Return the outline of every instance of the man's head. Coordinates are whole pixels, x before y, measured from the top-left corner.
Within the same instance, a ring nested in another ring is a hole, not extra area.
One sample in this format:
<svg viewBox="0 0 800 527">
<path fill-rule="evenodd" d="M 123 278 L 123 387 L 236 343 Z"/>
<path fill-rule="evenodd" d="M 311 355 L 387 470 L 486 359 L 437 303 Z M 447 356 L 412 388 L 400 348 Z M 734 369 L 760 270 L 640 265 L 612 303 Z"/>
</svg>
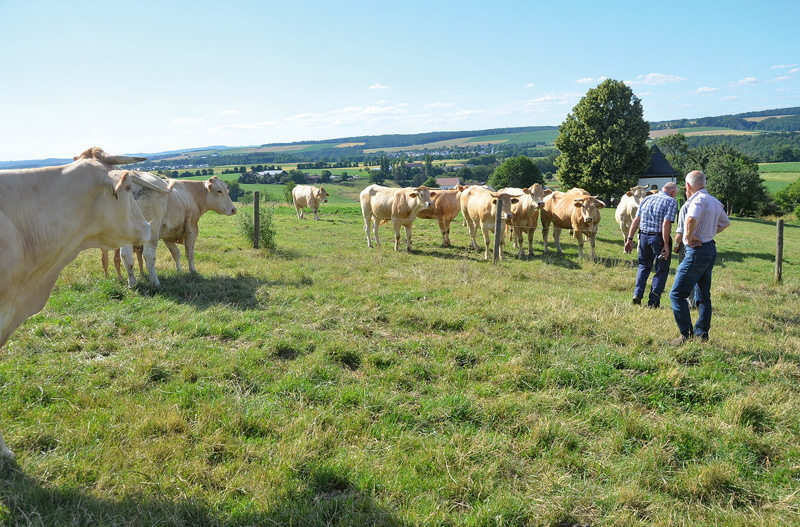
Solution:
<svg viewBox="0 0 800 527">
<path fill-rule="evenodd" d="M 677 194 L 678 188 L 675 182 L 668 182 L 660 189 L 674 199 Z"/>
<path fill-rule="evenodd" d="M 686 174 L 685 181 L 687 186 L 687 190 L 692 192 L 696 192 L 706 186 L 706 179 L 704 173 L 700 171 L 693 171 Z"/>
</svg>

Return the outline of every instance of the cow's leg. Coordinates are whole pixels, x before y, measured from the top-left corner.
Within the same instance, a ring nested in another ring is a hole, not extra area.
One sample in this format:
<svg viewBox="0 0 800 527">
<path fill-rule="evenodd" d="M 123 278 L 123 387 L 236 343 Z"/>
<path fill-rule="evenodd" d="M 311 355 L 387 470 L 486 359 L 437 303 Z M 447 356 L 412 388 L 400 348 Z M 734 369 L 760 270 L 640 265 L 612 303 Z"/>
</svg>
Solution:
<svg viewBox="0 0 800 527">
<path fill-rule="evenodd" d="M 155 266 L 156 252 L 158 241 L 157 237 L 155 240 L 148 240 L 143 247 L 144 258 L 146 262 L 149 281 L 152 287 L 158 287 L 161 285 L 157 275 Z"/>
<path fill-rule="evenodd" d="M 380 244 L 378 234 L 379 227 L 380 225 L 380 221 L 377 217 L 373 217 L 372 219 L 373 225 L 373 233 L 375 241 L 375 246 L 380 246 Z"/>
<path fill-rule="evenodd" d="M 401 234 L 400 228 L 401 226 L 398 220 L 392 219 L 392 226 L 394 234 L 395 242 L 394 247 L 395 251 L 399 251 L 399 246 Z"/>
<path fill-rule="evenodd" d="M 438 223 L 442 237 L 442 241 L 443 247 L 448 247 L 449 245 L 448 232 L 449 226 L 445 224 L 444 218 L 439 218 Z"/>
<path fill-rule="evenodd" d="M 5 443 L 1 433 L 0 434 L 0 458 L 6 457 L 9 458 L 13 458 L 14 456 L 12 452 L 8 449 Z"/>
<path fill-rule="evenodd" d="M 108 268 L 109 264 L 108 251 L 103 249 L 101 249 L 101 262 L 104 272 L 105 278 L 108 279 L 109 277 Z"/>
<path fill-rule="evenodd" d="M 313 210 L 314 214 L 314 219 L 318 221 L 320 219 L 318 215 L 318 209 L 314 209 L 316 210 Z"/>
<path fill-rule="evenodd" d="M 171 255 L 176 266 L 177 272 L 181 273 L 182 271 L 180 260 L 180 253 L 179 249 L 175 243 L 171 241 L 164 240 L 164 242 Z"/>
<path fill-rule="evenodd" d="M 125 281 L 121 272 L 122 263 L 121 254 L 121 248 L 117 248 L 114 253 L 114 264 L 118 279 L 120 282 Z"/>
<path fill-rule="evenodd" d="M 554 242 L 556 246 L 558 256 L 563 256 L 563 252 L 560 243 L 560 238 L 562 229 L 554 226 L 553 232 L 553 236 Z"/>
<path fill-rule="evenodd" d="M 372 248 L 372 241 L 370 233 L 372 226 L 372 216 L 371 212 L 366 211 L 362 205 L 362 213 L 364 220 L 364 228 L 367 240 L 368 246 L 370 248 Z"/>
<path fill-rule="evenodd" d="M 128 284 L 130 288 L 133 288 L 137 282 L 134 273 L 134 266 L 133 245 L 124 245 L 120 250 L 120 256 L 124 263 L 125 268 L 127 272 L 128 278 Z"/>
<path fill-rule="evenodd" d="M 470 246 L 470 250 L 478 250 L 476 239 L 476 234 L 477 226 L 475 222 L 469 216 L 465 216 L 465 221 L 468 228 L 471 241 Z"/>
<path fill-rule="evenodd" d="M 404 225 L 406 236 L 407 246 L 407 250 L 408 252 L 412 252 L 411 240 L 411 236 L 412 228 L 411 224 L 407 224 L 409 225 Z"/>
<path fill-rule="evenodd" d="M 593 260 L 597 259 L 596 258 L 595 247 L 596 233 L 592 232 L 591 232 L 586 235 L 589 239 L 590 244 L 591 248 L 591 255 Z"/>
<path fill-rule="evenodd" d="M 579 254 L 578 255 L 579 258 L 583 258 L 583 251 L 584 241 L 583 234 L 580 230 L 575 232 L 575 237 L 578 243 Z"/>
<path fill-rule="evenodd" d="M 481 229 L 483 237 L 485 248 L 485 260 L 488 260 L 490 257 L 491 249 L 490 251 L 491 239 L 489 233 L 488 225 L 481 224 Z"/>
<path fill-rule="evenodd" d="M 296 212 L 299 219 L 303 219 L 304 216 L 303 207 L 301 207 L 296 204 L 295 203 Z"/>
<path fill-rule="evenodd" d="M 547 240 L 548 242 L 549 223 L 545 223 L 543 220 L 542 225 L 542 231 L 544 250 L 544 255 L 548 254 L 548 245 Z"/>
<path fill-rule="evenodd" d="M 195 274 L 197 273 L 194 263 L 194 247 L 198 234 L 198 232 L 196 228 L 187 231 L 185 239 L 185 252 L 190 272 L 190 273 Z"/>
<path fill-rule="evenodd" d="M 534 253 L 532 245 L 535 232 L 535 228 L 529 228 L 528 231 L 528 252 L 530 257 L 534 256 Z"/>
</svg>

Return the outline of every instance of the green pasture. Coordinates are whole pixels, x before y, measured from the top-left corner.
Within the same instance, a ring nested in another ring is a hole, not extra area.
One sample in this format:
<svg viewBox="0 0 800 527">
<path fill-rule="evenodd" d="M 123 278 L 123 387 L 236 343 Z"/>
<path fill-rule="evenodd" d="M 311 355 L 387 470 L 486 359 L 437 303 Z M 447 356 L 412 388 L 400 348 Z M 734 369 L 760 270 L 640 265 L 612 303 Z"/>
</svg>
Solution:
<svg viewBox="0 0 800 527">
<path fill-rule="evenodd" d="M 759 169 L 761 173 L 783 173 L 787 172 L 794 173 L 800 173 L 800 162 L 783 162 L 779 163 L 763 163 L 759 164 Z"/>
<path fill-rule="evenodd" d="M 798 524 L 800 505 L 800 223 L 786 224 L 782 285 L 773 283 L 775 224 L 768 221 L 733 218 L 731 227 L 718 236 L 719 260 L 714 272 L 711 342 L 672 347 L 664 341 L 678 336 L 671 311 L 631 305 L 636 256 L 624 254 L 613 208 L 604 209 L 597 244 L 598 261 L 578 260 L 575 240 L 562 232 L 565 257 L 543 256 L 540 229 L 536 232 L 533 258 L 516 259 L 515 251 L 496 265 L 471 249 L 459 216 L 451 225 L 452 248 L 443 248 L 435 220 L 413 222 L 413 253 L 393 251 L 390 226 L 380 226 L 381 247 L 367 248 L 359 206 L 335 188 L 344 203 L 322 206 L 321 221 L 299 220 L 289 205 L 271 207 L 278 247 L 274 254 L 250 248 L 239 232 L 238 218 L 205 214 L 196 248 L 197 275 L 177 274 L 162 244 L 157 253 L 161 289 L 140 285 L 133 290 L 102 274 L 99 250 L 86 250 L 62 272 L 47 306 L 18 329 L 0 354 L 0 429 L 17 459 L 0 461 L 0 525 L 353 526 L 770 526 Z"/>
<path fill-rule="evenodd" d="M 763 179 L 768 190 L 773 196 L 778 192 L 795 182 L 800 176 L 800 163 L 771 163 L 767 164 L 759 164 L 760 177 Z"/>
<path fill-rule="evenodd" d="M 474 143 L 481 143 L 501 141 L 512 144 L 523 143 L 544 142 L 548 144 L 553 143 L 559 134 L 558 130 L 548 130 L 546 131 L 540 131 L 480 136 L 470 138 L 465 142 Z"/>
</svg>

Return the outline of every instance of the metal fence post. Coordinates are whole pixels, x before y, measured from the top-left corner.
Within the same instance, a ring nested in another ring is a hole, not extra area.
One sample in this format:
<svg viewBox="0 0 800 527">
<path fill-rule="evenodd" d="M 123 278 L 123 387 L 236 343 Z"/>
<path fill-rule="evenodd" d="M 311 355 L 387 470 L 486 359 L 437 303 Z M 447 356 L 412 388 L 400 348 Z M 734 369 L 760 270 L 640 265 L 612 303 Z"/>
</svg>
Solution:
<svg viewBox="0 0 800 527">
<path fill-rule="evenodd" d="M 775 282 L 779 284 L 782 280 L 782 266 L 783 250 L 784 228 L 784 220 L 780 218 L 777 222 L 777 245 L 776 249 L 775 272 Z"/>
</svg>

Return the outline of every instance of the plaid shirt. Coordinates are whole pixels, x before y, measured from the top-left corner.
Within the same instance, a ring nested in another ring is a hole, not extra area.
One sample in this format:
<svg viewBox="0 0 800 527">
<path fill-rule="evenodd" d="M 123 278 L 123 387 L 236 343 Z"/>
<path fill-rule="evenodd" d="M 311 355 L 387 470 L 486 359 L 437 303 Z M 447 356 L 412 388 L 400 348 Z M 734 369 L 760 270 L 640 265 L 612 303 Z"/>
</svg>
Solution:
<svg viewBox="0 0 800 527">
<path fill-rule="evenodd" d="M 692 217 L 696 219 L 697 225 L 694 234 L 703 244 L 713 240 L 719 228 L 728 226 L 730 221 L 720 201 L 709 194 L 704 187 L 691 196 L 687 202 L 686 218 Z"/>
<path fill-rule="evenodd" d="M 649 233 L 661 233 L 664 219 L 674 222 L 677 211 L 677 205 L 676 200 L 661 190 L 658 194 L 645 197 L 638 208 L 637 215 L 640 218 L 639 231 Z"/>
</svg>

